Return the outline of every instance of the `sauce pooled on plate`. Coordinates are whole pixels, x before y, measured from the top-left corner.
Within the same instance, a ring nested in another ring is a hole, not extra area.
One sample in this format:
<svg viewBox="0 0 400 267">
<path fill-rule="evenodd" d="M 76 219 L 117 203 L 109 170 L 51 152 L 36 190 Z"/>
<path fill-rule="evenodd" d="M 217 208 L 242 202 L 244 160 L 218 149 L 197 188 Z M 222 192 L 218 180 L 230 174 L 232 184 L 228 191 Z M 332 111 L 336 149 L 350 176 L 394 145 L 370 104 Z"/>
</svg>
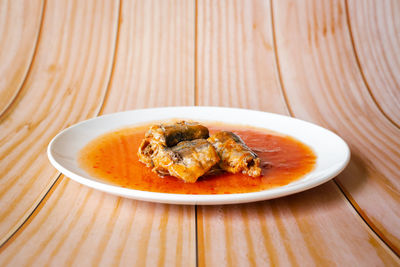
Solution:
<svg viewBox="0 0 400 267">
<path fill-rule="evenodd" d="M 225 124 L 209 124 L 210 134 L 220 131 L 232 131 L 241 138 L 251 150 L 257 154 L 261 161 L 261 176 L 253 177 L 240 173 L 225 173 L 200 177 L 195 183 L 187 183 L 175 177 L 169 176 L 161 177 L 139 161 L 137 151 L 149 125 L 122 129 L 105 134 L 92 141 L 81 150 L 79 157 L 79 162 L 82 168 L 91 175 L 107 182 L 127 188 L 155 192 L 187 194 L 220 194 L 243 193 L 260 191 L 288 184 L 299 179 L 312 170 L 316 161 L 316 156 L 310 148 L 296 139 L 278 134 L 262 129 L 244 127 Z"/>
</svg>

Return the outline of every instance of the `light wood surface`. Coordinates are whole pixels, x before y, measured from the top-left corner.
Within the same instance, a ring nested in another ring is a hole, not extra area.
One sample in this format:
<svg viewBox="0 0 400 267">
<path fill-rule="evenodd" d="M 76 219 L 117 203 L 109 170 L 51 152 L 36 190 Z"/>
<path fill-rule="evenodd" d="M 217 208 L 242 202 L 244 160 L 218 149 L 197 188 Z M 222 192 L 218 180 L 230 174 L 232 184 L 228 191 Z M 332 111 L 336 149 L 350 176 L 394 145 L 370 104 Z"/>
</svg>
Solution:
<svg viewBox="0 0 400 267">
<path fill-rule="evenodd" d="M 310 265 L 317 263 L 324 266 L 334 262 L 339 266 L 347 264 L 388 264 L 393 263 L 392 253 L 386 249 L 376 249 L 375 244 L 383 244 L 380 240 L 365 224 L 343 196 L 333 181 L 313 190 L 291 197 L 249 205 L 201 207 L 198 214 L 199 266 L 216 266 L 220 262 L 226 261 L 228 265 L 244 266 L 248 265 L 259 266 L 276 265 L 280 266 L 295 265 Z M 264 1 L 255 1 L 251 4 L 242 2 L 235 4 L 231 1 L 208 1 L 198 6 L 199 27 L 198 34 L 198 47 L 206 47 L 207 42 L 211 44 L 212 49 L 205 54 L 199 51 L 197 67 L 201 77 L 198 81 L 199 103 L 206 105 L 225 105 L 259 109 L 267 111 L 288 114 L 280 86 L 275 58 L 270 5 Z M 370 251 L 362 257 L 356 255 L 362 251 Z M 207 17 L 208 24 L 200 22 Z M 206 94 L 217 90 L 219 94 Z M 260 80 L 253 77 L 259 73 Z M 227 84 L 224 80 L 235 81 Z"/>
<path fill-rule="evenodd" d="M 33 214 L 23 230 L 18 232 L 11 242 L 7 243 L 0 265 L 50 264 L 56 266 L 63 264 L 80 266 L 85 265 L 128 266 L 134 263 L 138 266 L 164 266 L 194 266 L 196 262 L 196 247 L 195 208 L 191 206 L 179 206 L 148 203 L 121 198 L 98 192 L 61 177 L 59 182 L 40 206 L 40 211 Z M 153 106 L 172 105 L 194 105 L 194 27 L 194 2 L 178 1 L 131 1 L 115 7 L 118 15 L 113 18 L 114 25 L 118 27 L 116 41 L 115 59 L 106 98 L 101 108 L 100 114 Z M 53 226 L 42 229 L 43 224 Z"/>
<path fill-rule="evenodd" d="M 0 1 L 0 143 L 0 266 L 304 266 L 400 266 L 399 179 L 400 168 L 399 65 L 400 59 L 398 1 L 266 1 L 162 0 L 140 1 L 47 1 Z M 59 174 L 46 159 L 47 143 L 61 130 L 79 121 L 104 114 L 132 109 L 176 105 L 210 105 L 248 108 L 298 117 L 331 129 L 345 139 L 351 147 L 352 158 L 348 168 L 334 180 L 311 190 L 275 200 L 240 205 L 202 206 L 164 205 L 121 198 L 87 188 Z"/>
<path fill-rule="evenodd" d="M 0 48 L 1 46 L 0 55 L 1 60 L 0 71 L 0 116 L 4 113 L 7 108 L 15 98 L 22 86 L 29 71 L 33 58 L 35 49 L 38 41 L 40 26 L 42 19 L 43 1 L 9 1 L 0 1 Z"/>
<path fill-rule="evenodd" d="M 394 211 L 398 209 L 400 198 L 398 192 L 400 185 L 399 175 L 400 171 L 400 130 L 387 119 L 378 108 L 366 87 L 357 64 L 346 21 L 345 2 L 339 2 L 334 6 L 329 5 L 325 2 L 305 5 L 294 4 L 288 9 L 289 2 L 279 1 L 275 6 L 276 20 L 275 20 L 278 57 L 281 65 L 283 85 L 290 108 L 295 116 L 304 119 L 320 124 L 339 133 L 349 144 L 352 150 L 352 160 L 348 169 L 337 178 L 347 196 L 363 217 L 375 231 L 379 232 L 382 238 L 391 245 L 394 250 L 400 253 L 400 232 L 393 229 L 400 229 L 400 214 Z M 295 53 L 296 48 L 308 53 Z M 308 37 L 308 42 L 300 42 Z M 302 20 L 306 23 L 297 23 Z"/>
<path fill-rule="evenodd" d="M 347 2 L 348 21 L 354 48 L 354 53 L 366 86 L 378 107 L 390 121 L 400 128 L 400 59 L 398 56 L 398 49 L 400 45 L 400 6 L 400 2 L 395 0 L 378 3 L 375 1 L 352 1 Z"/>
<path fill-rule="evenodd" d="M 72 2 L 46 1 L 44 9 L 43 22 L 34 61 L 25 83 L 18 96 L 10 106 L 8 112 L 1 117 L 0 132 L 0 172 L 2 173 L 0 191 L 0 224 L 1 242 L 5 241 L 33 211 L 59 175 L 49 162 L 46 155 L 46 148 L 51 139 L 61 130 L 74 123 L 97 115 L 104 98 L 109 81 L 115 48 L 118 13 L 118 4 L 102 3 L 98 1 Z"/>
</svg>

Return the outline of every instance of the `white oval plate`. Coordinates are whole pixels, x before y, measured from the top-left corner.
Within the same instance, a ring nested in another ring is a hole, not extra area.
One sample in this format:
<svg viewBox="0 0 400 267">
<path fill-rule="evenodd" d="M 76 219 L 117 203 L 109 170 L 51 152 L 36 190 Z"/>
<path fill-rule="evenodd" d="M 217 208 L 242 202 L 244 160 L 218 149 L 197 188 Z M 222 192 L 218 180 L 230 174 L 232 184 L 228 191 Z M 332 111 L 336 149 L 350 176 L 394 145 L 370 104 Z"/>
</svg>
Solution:
<svg viewBox="0 0 400 267">
<path fill-rule="evenodd" d="M 54 137 L 50 143 L 47 151 L 50 162 L 61 172 L 70 178 L 80 183 L 99 190 L 121 196 L 141 200 L 174 204 L 200 204 L 205 205 L 243 203 L 270 199 L 288 195 L 315 187 L 331 179 L 341 172 L 348 163 L 350 156 L 350 151 L 347 145 L 340 137 L 328 130 L 316 125 L 300 120 L 285 116 L 252 110 L 217 107 L 169 107 L 165 108 L 158 108 L 135 110 L 105 115 L 79 123 L 64 130 Z M 78 153 L 88 142 L 101 135 L 119 128 L 155 121 L 173 119 L 177 118 L 198 121 L 217 121 L 234 124 L 241 124 L 263 128 L 291 136 L 310 146 L 314 151 L 317 157 L 316 168 L 302 178 L 287 185 L 263 191 L 247 193 L 214 195 L 199 195 L 159 193 L 123 188 L 106 182 L 90 175 L 80 168 L 77 159 Z"/>
</svg>

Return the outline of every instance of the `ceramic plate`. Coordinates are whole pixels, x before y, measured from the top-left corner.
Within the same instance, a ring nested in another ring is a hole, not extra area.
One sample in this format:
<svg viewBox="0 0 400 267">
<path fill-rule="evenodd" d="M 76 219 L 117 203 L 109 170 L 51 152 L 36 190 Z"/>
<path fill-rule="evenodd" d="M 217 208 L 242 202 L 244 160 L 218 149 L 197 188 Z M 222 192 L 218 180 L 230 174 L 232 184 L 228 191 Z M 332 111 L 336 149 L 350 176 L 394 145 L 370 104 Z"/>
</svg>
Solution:
<svg viewBox="0 0 400 267">
<path fill-rule="evenodd" d="M 275 198 L 303 191 L 312 188 L 330 180 L 342 171 L 348 163 L 350 156 L 350 152 L 348 146 L 339 136 L 328 130 L 311 123 L 285 116 L 252 110 L 216 107 L 170 107 L 166 108 L 159 108 L 135 110 L 101 116 L 77 124 L 66 129 L 53 138 L 48 147 L 48 156 L 50 161 L 57 169 L 68 177 L 80 183 L 99 190 L 124 197 L 148 201 L 175 204 L 227 204 L 251 202 Z M 172 119 L 176 118 L 197 121 L 216 121 L 233 124 L 241 124 L 263 128 L 294 137 L 312 148 L 317 157 L 316 167 L 302 178 L 284 186 L 257 192 L 234 194 L 210 195 L 199 195 L 159 193 L 123 188 L 106 182 L 90 175 L 80 168 L 77 159 L 78 153 L 86 144 L 100 135 L 120 128 L 143 124 L 147 122 Z"/>
</svg>

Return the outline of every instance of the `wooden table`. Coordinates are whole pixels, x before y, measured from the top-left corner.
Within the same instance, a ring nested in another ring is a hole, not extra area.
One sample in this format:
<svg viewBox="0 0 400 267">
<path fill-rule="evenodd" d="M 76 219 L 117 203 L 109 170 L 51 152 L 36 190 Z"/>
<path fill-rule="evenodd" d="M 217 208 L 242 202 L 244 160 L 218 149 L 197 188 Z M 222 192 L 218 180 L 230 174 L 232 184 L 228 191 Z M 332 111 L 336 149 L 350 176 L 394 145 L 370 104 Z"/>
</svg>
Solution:
<svg viewBox="0 0 400 267">
<path fill-rule="evenodd" d="M 313 266 L 400 266 L 400 0 L 343 1 L 235 0 L 70 1 L 52 0 L 45 1 L 1 0 L 0 8 L 0 266 L 146 266 Z M 57 172 L 49 163 L 46 154 L 47 144 L 58 132 L 77 122 L 103 114 L 132 109 L 176 105 L 205 105 L 239 107 L 284 114 L 313 122 L 334 131 L 347 141 L 352 151 L 351 162 L 344 172 L 328 183 L 302 193 L 274 200 L 241 205 L 207 206 L 164 205 L 131 200 L 96 191 L 72 181 Z"/>
</svg>

